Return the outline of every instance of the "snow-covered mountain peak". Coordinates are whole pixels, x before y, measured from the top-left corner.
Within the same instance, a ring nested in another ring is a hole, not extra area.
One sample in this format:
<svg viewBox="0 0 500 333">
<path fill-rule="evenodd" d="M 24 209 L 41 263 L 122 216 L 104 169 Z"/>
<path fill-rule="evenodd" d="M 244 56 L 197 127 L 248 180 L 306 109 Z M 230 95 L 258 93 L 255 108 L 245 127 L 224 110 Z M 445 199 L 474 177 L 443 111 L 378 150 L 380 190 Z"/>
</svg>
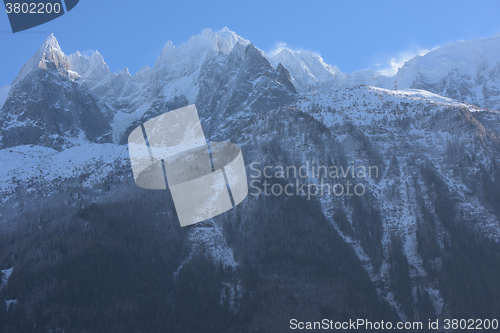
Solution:
<svg viewBox="0 0 500 333">
<path fill-rule="evenodd" d="M 48 69 L 48 63 L 53 62 L 58 70 L 60 68 L 70 69 L 70 66 L 63 51 L 61 49 L 57 40 L 53 34 L 48 36 L 48 37 L 32 59 L 36 61 L 38 60 L 38 67 L 44 69 Z"/>
<path fill-rule="evenodd" d="M 50 46 L 55 48 L 61 51 L 61 49 L 56 38 L 52 32 L 47 38 L 44 43 L 44 46 Z"/>
<path fill-rule="evenodd" d="M 500 109 L 500 34 L 490 37 L 458 42 L 435 49 L 422 56 L 416 57 L 406 62 L 393 79 L 398 81 L 398 86 L 405 89 L 410 88 L 424 89 L 445 96 L 483 107 L 494 109 Z"/>
<path fill-rule="evenodd" d="M 124 69 L 123 69 L 120 71 L 119 72 L 120 75 L 125 75 L 130 77 L 131 75 L 129 71 L 128 67 Z"/>
<path fill-rule="evenodd" d="M 233 31 L 226 27 L 224 27 L 224 28 L 217 32 L 216 34 L 218 38 L 219 41 L 223 41 L 227 42 L 228 50 L 224 53 L 229 53 L 234 47 L 237 44 L 245 45 L 249 45 L 250 41 L 243 38 L 238 35 Z M 222 45 L 219 44 L 219 48 L 222 48 Z"/>
<path fill-rule="evenodd" d="M 277 52 L 268 56 L 269 62 L 276 68 L 279 62 L 288 69 L 292 78 L 292 81 L 298 90 L 302 92 L 324 88 L 326 85 L 335 87 L 344 81 L 344 74 L 335 66 L 329 65 L 325 63 L 321 56 L 312 52 L 300 50 L 295 51 L 285 47 Z"/>
<path fill-rule="evenodd" d="M 90 57 L 90 60 L 94 63 L 103 63 L 104 61 L 104 59 L 102 55 L 100 54 L 98 50 L 95 50 Z"/>
<path fill-rule="evenodd" d="M 139 72 L 132 78 L 136 82 L 144 82 L 146 87 L 156 96 L 161 96 L 169 99 L 176 97 L 184 96 L 190 103 L 194 103 L 198 92 L 198 82 L 202 68 L 206 64 L 216 59 L 221 59 L 228 56 L 233 50 L 236 45 L 248 45 L 250 42 L 240 37 L 230 30 L 226 28 L 216 33 L 210 29 L 204 29 L 201 34 L 190 38 L 187 42 L 177 47 L 176 48 L 170 40 L 166 43 L 153 68 L 141 74 L 145 74 L 144 78 L 138 77 Z"/>
<path fill-rule="evenodd" d="M 33 69 L 38 68 L 45 70 L 56 70 L 63 74 L 73 76 L 68 71 L 71 67 L 69 62 L 61 49 L 57 40 L 53 34 L 50 34 L 35 54 L 21 69 L 18 75 L 12 84 L 14 86 L 26 77 Z"/>
<path fill-rule="evenodd" d="M 401 83 L 405 83 L 412 84 L 404 81 L 413 81 L 419 73 L 426 76 L 427 80 L 438 80 L 452 71 L 458 71 L 462 74 L 474 74 L 478 66 L 489 68 L 496 66 L 500 60 L 500 35 L 496 35 L 491 37 L 458 42 L 438 48 L 430 52 L 423 56 L 418 56 L 407 61 L 402 68 L 399 69 L 396 78 L 401 80 Z"/>
<path fill-rule="evenodd" d="M 188 61 L 193 62 L 200 57 L 204 57 L 208 51 L 212 51 L 216 53 L 221 52 L 228 54 L 230 53 L 236 44 L 249 45 L 250 41 L 247 40 L 237 35 L 237 34 L 226 27 L 224 27 L 221 31 L 215 32 L 208 28 L 203 30 L 201 34 L 190 38 L 187 42 L 181 45 L 177 48 L 173 45 L 172 41 L 167 41 L 162 51 L 155 64 L 155 67 L 161 66 L 162 64 L 179 62 L 180 61 Z"/>
<path fill-rule="evenodd" d="M 161 67 L 186 66 L 194 65 L 204 58 L 207 52 L 211 48 L 215 49 L 216 41 L 216 35 L 209 29 L 204 29 L 201 35 L 192 37 L 184 44 L 176 48 L 170 40 L 165 45 L 161 53 L 158 57 L 154 67 L 157 69 L 161 69 Z"/>
<path fill-rule="evenodd" d="M 96 50 L 89 56 L 85 56 L 78 52 L 67 57 L 69 62 L 71 66 L 71 70 L 79 74 L 84 80 L 89 81 L 99 81 L 103 79 L 110 74 L 109 68 L 104 60 L 104 57 Z"/>
</svg>

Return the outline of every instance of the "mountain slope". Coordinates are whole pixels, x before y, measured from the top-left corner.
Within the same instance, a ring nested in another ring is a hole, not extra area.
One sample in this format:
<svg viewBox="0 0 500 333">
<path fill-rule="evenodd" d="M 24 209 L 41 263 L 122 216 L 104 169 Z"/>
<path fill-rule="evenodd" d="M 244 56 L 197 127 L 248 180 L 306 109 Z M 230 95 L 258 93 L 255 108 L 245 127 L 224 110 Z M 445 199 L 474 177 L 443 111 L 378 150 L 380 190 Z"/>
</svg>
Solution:
<svg viewBox="0 0 500 333">
<path fill-rule="evenodd" d="M 251 115 L 258 114 L 263 114 L 281 105 L 291 103 L 298 97 L 287 70 L 282 66 L 275 70 L 261 52 L 251 44 L 246 46 L 238 43 L 233 48 L 229 55 L 220 54 L 212 61 L 207 63 L 201 70 L 199 85 L 199 93 L 195 103 L 199 106 L 200 117 L 207 137 L 212 137 L 215 132 L 222 141 L 224 137 L 230 137 L 240 129 L 246 127 Z"/>
<path fill-rule="evenodd" d="M 0 109 L 4 104 L 8 97 L 9 92 L 10 88 L 9 84 L 4 86 L 0 87 Z"/>
<path fill-rule="evenodd" d="M 345 82 L 345 76 L 337 67 L 325 64 L 321 57 L 310 52 L 304 51 L 293 51 L 285 48 L 276 54 L 269 57 L 271 63 L 275 68 L 280 63 L 290 71 L 293 83 L 302 94 L 312 90 L 321 90 L 327 88 L 338 88 Z"/>
<path fill-rule="evenodd" d="M 392 89 L 396 80 L 400 89 L 423 89 L 440 95 L 485 108 L 500 110 L 500 34 L 491 37 L 459 42 L 444 46 L 431 51 L 423 56 L 418 56 L 406 62 L 394 77 L 387 77 L 372 70 L 344 74 L 336 67 L 324 63 L 320 56 L 306 51 L 296 51 L 284 48 L 276 54 L 267 56 L 274 67 L 280 62 L 289 70 L 294 84 L 301 93 L 313 90 L 328 90 L 362 84 L 367 84 L 383 88 Z"/>
<path fill-rule="evenodd" d="M 23 67 L 18 76 L 13 82 L 8 96 L 2 107 L 0 118 L 1 135 L 0 144 L 2 148 L 31 144 L 55 148 L 59 150 L 72 146 L 83 140 L 93 142 L 106 142 L 111 138 L 109 120 L 105 115 L 109 113 L 105 106 L 92 96 L 86 88 L 75 81 L 81 76 L 72 70 L 69 61 L 60 48 L 55 38 L 52 34 L 37 52 Z"/>
<path fill-rule="evenodd" d="M 423 56 L 418 56 L 405 63 L 403 67 L 399 69 L 394 79 L 398 81 L 398 87 L 407 88 L 424 89 L 445 96 L 485 108 L 500 110 L 500 34 L 491 37 L 459 42 L 435 49 Z"/>
<path fill-rule="evenodd" d="M 370 72 L 344 75 L 312 53 L 287 51 L 274 59 L 228 29 L 215 33 L 207 29 L 177 49 L 168 41 L 153 68 L 144 68 L 131 77 L 126 71 L 112 74 L 100 54 L 65 56 L 52 36 L 20 72 L 19 80 L 14 81 L 0 115 L 3 145 L 0 151 L 0 226 L 13 235 L 0 235 L 0 269 L 13 269 L 7 286 L 0 291 L 0 329 L 14 332 L 42 326 L 53 330 L 109 332 L 159 331 L 184 332 L 287 331 L 290 318 L 345 320 L 364 317 L 372 321 L 423 321 L 448 318 L 492 318 L 498 311 L 500 252 L 500 164 L 497 157 L 500 150 L 500 113 L 421 89 L 391 90 L 357 83 L 390 80 Z M 212 141 L 229 140 L 241 146 L 249 180 L 269 181 L 271 187 L 291 185 L 294 195 L 255 194 L 253 186 L 247 199 L 229 212 L 187 228 L 180 228 L 169 191 L 147 191 L 134 185 L 125 141 L 129 131 L 150 118 L 195 102 L 207 137 Z M 361 167 L 377 169 L 372 178 L 348 172 L 326 177 L 318 172 L 305 177 L 275 173 L 278 166 L 298 168 L 307 165 L 348 168 Z M 332 187 L 356 184 L 364 189 L 363 195 L 300 192 L 301 185 L 321 186 L 322 182 Z M 270 178 L 261 173 L 266 166 L 272 167 Z M 7 313 L 3 303 L 16 305 Z M 495 64 L 496 54 L 484 59 Z M 251 164 L 257 162 L 260 177 Z"/>
</svg>

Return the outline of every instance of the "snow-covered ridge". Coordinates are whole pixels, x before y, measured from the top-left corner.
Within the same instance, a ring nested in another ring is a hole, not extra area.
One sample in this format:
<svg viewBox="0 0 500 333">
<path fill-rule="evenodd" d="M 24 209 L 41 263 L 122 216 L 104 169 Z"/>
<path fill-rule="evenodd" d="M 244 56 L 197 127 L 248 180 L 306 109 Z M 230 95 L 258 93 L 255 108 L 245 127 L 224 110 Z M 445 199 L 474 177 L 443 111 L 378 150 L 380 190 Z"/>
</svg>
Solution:
<svg viewBox="0 0 500 333">
<path fill-rule="evenodd" d="M 22 81 L 33 69 L 40 68 L 46 70 L 49 68 L 50 64 L 53 64 L 58 71 L 62 74 L 70 75 L 77 79 L 76 73 L 68 72 L 72 68 L 66 56 L 60 47 L 57 40 L 52 33 L 45 41 L 35 54 L 27 63 L 23 65 L 18 75 L 12 83 L 12 87 Z"/>
<path fill-rule="evenodd" d="M 90 144 L 80 145 L 59 152 L 53 149 L 39 146 L 19 146 L 0 150 L 0 199 L 3 203 L 13 196 L 19 186 L 23 187 L 28 184 L 27 192 L 36 191 L 34 184 L 45 184 L 45 189 L 50 190 L 50 183 L 62 181 L 66 179 L 75 179 L 85 175 L 81 186 L 88 187 L 99 184 L 109 175 L 116 170 L 117 165 L 126 165 L 128 161 L 128 154 L 126 146 L 110 144 Z"/>
<path fill-rule="evenodd" d="M 373 70 L 369 70 L 347 74 L 341 72 L 339 68 L 325 63 L 320 55 L 306 51 L 298 51 L 283 47 L 277 53 L 269 54 L 260 51 L 276 69 L 280 63 L 289 71 L 291 80 L 298 92 L 325 91 L 363 84 L 392 89 L 396 80 L 400 88 L 407 89 L 414 88 L 428 90 L 441 95 L 486 108 L 500 109 L 500 34 L 491 37 L 455 43 L 433 50 L 423 56 L 417 56 L 404 64 L 395 77 L 387 77 Z M 227 28 L 215 32 L 208 29 L 176 48 L 171 41 L 167 41 L 153 68 L 145 67 L 132 76 L 126 69 L 114 74 L 110 71 L 101 54 L 97 51 L 89 56 L 84 56 L 78 52 L 68 56 L 64 54 L 54 36 L 50 35 L 40 49 L 23 67 L 12 85 L 18 84 L 33 68 L 47 68 L 47 64 L 52 61 L 61 73 L 86 84 L 92 92 L 107 102 L 109 106 L 118 111 L 131 112 L 137 109 L 155 94 L 171 97 L 184 95 L 190 103 L 194 102 L 199 91 L 198 82 L 201 66 L 209 60 L 214 60 L 219 53 L 229 54 L 237 44 L 249 45 L 250 41 L 246 40 Z M 2 91 L 0 91 L 0 104 L 2 100 Z"/>
<path fill-rule="evenodd" d="M 40 68 L 45 70 L 53 69 L 49 63 L 53 63 L 60 73 L 85 84 L 98 96 L 106 100 L 111 106 L 113 101 L 123 104 L 125 99 L 129 102 L 146 93 L 168 83 L 168 87 L 164 87 L 164 93 L 186 96 L 191 102 L 195 99 L 197 92 L 196 82 L 200 69 L 207 57 L 212 57 L 220 52 L 229 54 L 236 44 L 249 45 L 249 41 L 242 38 L 226 27 L 216 33 L 206 28 L 200 35 L 192 37 L 189 41 L 177 48 L 169 40 L 165 45 L 153 68 L 145 67 L 139 71 L 132 77 L 126 68 L 118 73 L 112 73 L 101 54 L 97 50 L 89 56 L 83 55 L 79 52 L 69 55 L 64 54 L 55 36 L 51 34 L 35 54 L 21 69 L 12 86 L 21 82 L 33 69 Z M 5 94 L 2 87 L 0 94 L 0 103 Z M 136 107 L 143 103 L 131 103 Z"/>
<path fill-rule="evenodd" d="M 410 86 L 413 81 L 420 74 L 430 81 L 436 81 L 447 75 L 452 70 L 457 71 L 462 75 L 474 75 L 478 67 L 489 69 L 496 67 L 500 61 L 500 34 L 491 37 L 458 42 L 435 49 L 422 56 L 418 56 L 406 62 L 402 68 L 397 73 L 396 78 L 402 87 Z"/>
<path fill-rule="evenodd" d="M 375 121 L 379 121 L 385 118 L 392 119 L 399 117 L 415 116 L 424 107 L 464 107 L 473 111 L 480 111 L 480 108 L 448 98 L 423 90 L 414 89 L 400 90 L 391 90 L 370 86 L 361 85 L 353 87 L 329 91 L 315 92 L 304 95 L 294 106 L 299 109 L 309 113 L 318 120 L 328 126 L 336 124 L 344 124 L 350 122 L 357 125 L 367 125 Z M 400 112 L 393 112 L 394 107 Z"/>
<path fill-rule="evenodd" d="M 292 82 L 300 92 L 306 92 L 321 87 L 327 87 L 338 86 L 346 81 L 346 76 L 337 67 L 326 64 L 320 56 L 308 51 L 295 51 L 285 48 L 273 55 L 268 55 L 268 60 L 276 69 L 279 63 L 280 63 L 288 69 L 292 78 Z"/>
<path fill-rule="evenodd" d="M 428 90 L 438 94 L 486 108 L 500 110 L 500 34 L 491 37 L 459 42 L 435 49 L 422 56 L 418 56 L 406 62 L 394 78 L 401 88 L 416 88 Z"/>
</svg>

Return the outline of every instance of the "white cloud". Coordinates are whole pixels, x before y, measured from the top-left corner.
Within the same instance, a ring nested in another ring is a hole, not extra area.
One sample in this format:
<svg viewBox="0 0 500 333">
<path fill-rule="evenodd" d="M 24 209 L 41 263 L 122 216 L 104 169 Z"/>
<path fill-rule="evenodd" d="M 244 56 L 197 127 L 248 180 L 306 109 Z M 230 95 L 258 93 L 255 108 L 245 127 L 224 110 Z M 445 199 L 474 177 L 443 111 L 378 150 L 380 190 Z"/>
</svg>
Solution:
<svg viewBox="0 0 500 333">
<path fill-rule="evenodd" d="M 271 57 L 273 57 L 280 53 L 284 49 L 288 50 L 292 52 L 305 52 L 316 55 L 316 56 L 321 57 L 320 53 L 315 51 L 307 50 L 300 48 L 292 48 L 287 45 L 287 43 L 281 41 L 277 41 L 274 45 L 270 52 L 267 54 Z"/>
<path fill-rule="evenodd" d="M 389 59 L 383 63 L 379 63 L 375 64 L 377 70 L 380 74 L 388 76 L 393 76 L 397 73 L 398 69 L 402 67 L 406 61 L 410 60 L 416 56 L 422 56 L 433 50 L 437 48 L 437 47 L 430 49 L 426 49 L 418 47 L 411 47 L 407 50 L 398 52 L 397 54 Z"/>
<path fill-rule="evenodd" d="M 96 50 L 92 49 L 86 49 L 88 50 L 80 51 L 80 53 L 81 55 L 87 58 L 90 58 L 91 57 L 93 53 L 95 53 Z"/>
<path fill-rule="evenodd" d="M 270 56 L 273 57 L 275 56 L 284 49 L 289 49 L 287 46 L 287 44 L 285 42 L 277 41 L 274 45 L 272 50 L 269 53 Z"/>
</svg>

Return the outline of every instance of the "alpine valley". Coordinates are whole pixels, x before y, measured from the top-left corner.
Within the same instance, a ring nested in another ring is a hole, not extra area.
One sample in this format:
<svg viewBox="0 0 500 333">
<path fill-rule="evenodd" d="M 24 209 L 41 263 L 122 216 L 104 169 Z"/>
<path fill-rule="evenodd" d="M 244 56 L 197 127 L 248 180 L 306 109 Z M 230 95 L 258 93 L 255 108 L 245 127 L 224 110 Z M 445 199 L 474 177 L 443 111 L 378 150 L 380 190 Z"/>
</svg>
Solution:
<svg viewBox="0 0 500 333">
<path fill-rule="evenodd" d="M 429 319 L 497 319 L 500 312 L 500 112 L 500 35 L 448 45 L 409 60 L 392 78 L 371 70 L 346 74 L 314 53 L 284 49 L 270 56 L 225 27 L 217 33 L 207 29 L 177 48 L 168 41 L 152 68 L 145 67 L 132 76 L 127 69 L 113 74 L 100 53 L 66 55 L 52 34 L 24 66 L 10 86 L 0 87 L 0 332 L 289 332 L 292 317 L 300 321 L 347 321 L 361 318 L 375 322 L 421 321 L 426 332 Z M 153 117 L 190 104 L 196 104 L 205 135 L 211 141 L 231 141 L 241 146 L 249 180 L 257 179 L 274 184 L 296 184 L 295 177 L 258 177 L 249 165 L 254 162 L 262 166 L 371 166 L 379 170 L 376 177 L 358 178 L 350 173 L 326 180 L 316 173 L 299 182 L 336 184 L 359 183 L 366 189 L 364 195 L 319 194 L 314 196 L 252 195 L 235 208 L 215 218 L 181 229 L 169 191 L 144 190 L 135 185 L 127 151 L 127 138 L 131 130 Z"/>
</svg>

